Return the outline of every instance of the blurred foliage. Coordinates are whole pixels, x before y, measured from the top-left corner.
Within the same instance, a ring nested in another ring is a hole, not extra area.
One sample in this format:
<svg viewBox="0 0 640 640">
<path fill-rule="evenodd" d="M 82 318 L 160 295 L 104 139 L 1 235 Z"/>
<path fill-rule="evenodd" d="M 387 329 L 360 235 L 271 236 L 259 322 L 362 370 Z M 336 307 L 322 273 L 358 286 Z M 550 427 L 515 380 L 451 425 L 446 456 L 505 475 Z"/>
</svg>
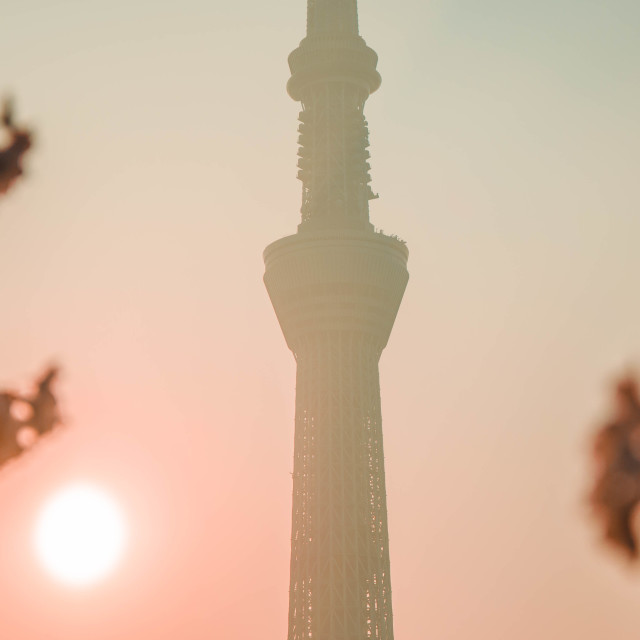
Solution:
<svg viewBox="0 0 640 640">
<path fill-rule="evenodd" d="M 0 391 L 0 467 L 18 457 L 42 436 L 52 431 L 60 422 L 57 401 L 52 388 L 58 374 L 57 367 L 50 367 L 36 382 L 34 393 L 25 396 L 9 391 Z"/>
<path fill-rule="evenodd" d="M 56 400 L 52 388 L 58 373 L 57 367 L 51 367 L 37 380 L 34 392 L 24 397 L 7 390 L 0 391 L 0 468 L 9 461 L 18 457 L 41 436 L 49 432 L 60 422 Z M 8 144 L 0 150 L 0 196 L 5 195 L 23 173 L 22 162 L 25 154 L 32 146 L 32 132 L 15 124 L 13 102 L 8 99 L 4 102 L 1 118 L 1 124 L 8 134 Z"/>
<path fill-rule="evenodd" d="M 596 479 L 590 498 L 595 514 L 601 523 L 605 539 L 612 547 L 621 552 L 630 560 L 635 561 L 638 557 L 638 537 L 634 527 L 634 519 L 640 499 L 640 399 L 638 393 L 638 386 L 634 378 L 628 377 L 619 382 L 615 391 L 616 408 L 613 418 L 602 427 L 595 436 L 593 449 L 596 466 Z"/>
<path fill-rule="evenodd" d="M 23 168 L 22 164 L 25 153 L 31 148 L 33 140 L 32 132 L 27 129 L 19 127 L 15 124 L 13 103 L 10 99 L 6 99 L 2 110 L 1 121 L 2 126 L 8 134 L 9 138 L 8 144 L 4 147 L 0 149 L 0 196 L 6 194 L 20 176 L 23 175 Z"/>
</svg>

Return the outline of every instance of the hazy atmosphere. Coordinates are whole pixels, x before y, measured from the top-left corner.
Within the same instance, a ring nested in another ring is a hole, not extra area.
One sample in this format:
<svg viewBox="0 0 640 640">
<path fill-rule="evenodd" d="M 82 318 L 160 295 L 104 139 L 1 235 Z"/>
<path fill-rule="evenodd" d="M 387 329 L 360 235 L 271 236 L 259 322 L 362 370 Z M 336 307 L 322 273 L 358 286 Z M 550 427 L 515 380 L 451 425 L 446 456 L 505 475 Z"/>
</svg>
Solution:
<svg viewBox="0 0 640 640">
<path fill-rule="evenodd" d="M 66 425 L 0 475 L 0 636 L 7 640 L 237 640 L 286 638 L 291 512 L 295 370 L 262 281 L 264 246 L 295 231 L 300 219 L 300 184 L 296 179 L 297 105 L 286 95 L 287 57 L 305 34 L 305 1 L 4 0 L 0 5 L 0 91 L 15 95 L 20 118 L 37 133 L 24 178 L 0 204 L 0 271 L 3 311 L 0 320 L 0 388 L 25 386 L 51 361 L 63 366 L 59 388 Z M 381 368 L 395 634 L 398 640 L 637 640 L 639 623 L 640 575 L 603 548 L 587 507 L 590 435 L 608 410 L 612 381 L 640 363 L 640 298 L 638 294 L 640 205 L 640 4 L 635 0 L 545 0 L 527 3 L 499 0 L 359 0 L 360 32 L 380 58 L 381 88 L 367 102 L 373 184 L 372 223 L 408 241 L 410 281 Z M 72 481 L 90 481 L 108 489 L 125 511 L 131 538 L 124 559 L 107 581 L 88 589 L 70 589 L 50 580 L 33 554 L 33 528 L 41 505 L 54 490 Z"/>
</svg>

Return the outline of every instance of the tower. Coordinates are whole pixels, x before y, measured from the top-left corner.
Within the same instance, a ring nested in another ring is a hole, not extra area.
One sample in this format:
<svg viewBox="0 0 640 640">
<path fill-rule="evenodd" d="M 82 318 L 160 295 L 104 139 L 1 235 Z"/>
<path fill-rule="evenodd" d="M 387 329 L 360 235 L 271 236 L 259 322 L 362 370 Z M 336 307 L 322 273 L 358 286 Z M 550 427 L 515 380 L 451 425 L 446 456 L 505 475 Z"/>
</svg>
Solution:
<svg viewBox="0 0 640 640">
<path fill-rule="evenodd" d="M 366 100 L 380 85 L 376 54 L 359 35 L 357 0 L 308 0 L 307 35 L 288 59 L 292 75 L 287 86 L 290 96 L 301 103 L 298 174 L 303 186 L 302 219 L 295 234 L 272 243 L 265 249 L 265 283 L 288 346 L 297 362 L 290 584 L 288 640 L 393 640 L 388 534 L 378 362 L 388 340 L 408 279 L 408 250 L 401 240 L 376 231 L 369 220 L 369 201 L 376 197 L 370 187 L 368 130 L 363 111 Z"/>
</svg>

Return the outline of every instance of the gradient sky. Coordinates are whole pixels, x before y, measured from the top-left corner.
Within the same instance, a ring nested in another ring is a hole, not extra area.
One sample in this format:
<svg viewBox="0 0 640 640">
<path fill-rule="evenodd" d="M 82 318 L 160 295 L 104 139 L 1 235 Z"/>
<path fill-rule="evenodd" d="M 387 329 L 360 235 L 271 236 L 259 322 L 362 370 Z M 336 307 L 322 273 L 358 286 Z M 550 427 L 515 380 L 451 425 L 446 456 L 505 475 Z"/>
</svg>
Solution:
<svg viewBox="0 0 640 640">
<path fill-rule="evenodd" d="M 295 367 L 262 284 L 262 250 L 270 241 L 295 231 L 301 197 L 295 169 L 297 105 L 286 96 L 287 56 L 304 34 L 304 0 L 224 2 L 197 0 L 6 0 L 0 4 L 0 85 L 18 96 L 18 116 L 37 127 L 38 143 L 28 163 L 29 176 L 0 205 L 1 352 L 0 385 L 23 386 L 53 358 L 65 366 L 60 388 L 68 426 L 0 476 L 0 614 L 3 640 L 212 640 L 283 639 L 286 635 Z M 629 365 L 640 365 L 640 191 L 640 4 L 635 0 L 483 0 L 360 0 L 361 32 L 379 54 L 383 88 L 368 101 L 374 187 L 382 197 L 371 205 L 374 224 L 409 241 L 411 280 L 391 340 L 381 362 L 396 637 L 405 640 L 637 640 L 640 621 L 640 573 L 628 570 L 600 546 L 586 509 L 589 434 L 608 409 L 609 383 Z M 36 563 L 30 538 L 39 507 L 54 490 L 72 480 L 90 480 L 112 491 L 129 515 L 133 539 L 120 570 L 99 587 L 75 592 L 53 584 Z"/>
</svg>

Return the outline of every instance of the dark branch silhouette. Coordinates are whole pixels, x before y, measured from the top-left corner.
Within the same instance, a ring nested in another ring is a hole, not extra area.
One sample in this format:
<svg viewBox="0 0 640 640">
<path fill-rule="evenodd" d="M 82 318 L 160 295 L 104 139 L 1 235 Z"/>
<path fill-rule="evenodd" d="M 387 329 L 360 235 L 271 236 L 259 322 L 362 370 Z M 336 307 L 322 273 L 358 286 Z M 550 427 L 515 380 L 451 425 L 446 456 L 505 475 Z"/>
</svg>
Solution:
<svg viewBox="0 0 640 640">
<path fill-rule="evenodd" d="M 597 433 L 594 442 L 594 455 L 597 467 L 597 475 L 595 485 L 591 494 L 591 503 L 597 516 L 602 522 L 605 540 L 632 560 L 637 560 L 639 551 L 638 535 L 633 526 L 634 514 L 640 502 L 640 399 L 637 385 L 634 379 L 628 377 L 618 384 L 616 390 L 616 416 Z"/>
<path fill-rule="evenodd" d="M 57 367 L 50 367 L 38 381 L 37 379 L 35 392 L 29 396 L 23 397 L 8 391 L 0 392 L 0 467 L 11 460 L 17 458 L 30 447 L 20 441 L 19 434 L 23 429 L 32 429 L 36 439 L 52 431 L 61 422 L 56 398 L 53 392 L 52 386 L 58 374 Z M 14 414 L 14 406 L 17 402 L 30 407 L 30 416 L 20 419 Z"/>
<path fill-rule="evenodd" d="M 32 134 L 29 130 L 16 126 L 14 118 L 14 110 L 12 101 L 7 99 L 4 103 L 1 119 L 2 126 L 8 131 L 10 138 L 8 145 L 0 150 L 0 195 L 6 194 L 15 182 L 24 173 L 22 163 L 23 157 L 32 145 Z"/>
<path fill-rule="evenodd" d="M 0 467 L 21 455 L 31 445 L 21 435 L 28 431 L 29 440 L 35 440 L 53 430 L 60 422 L 57 403 L 52 387 L 58 373 L 57 367 L 50 367 L 36 383 L 36 390 L 31 396 L 23 397 L 9 391 L 0 391 Z M 0 196 L 6 194 L 13 184 L 23 173 L 22 163 L 24 154 L 29 150 L 32 144 L 32 134 L 29 130 L 17 126 L 14 119 L 14 110 L 12 100 L 6 99 L 0 117 L 0 126 L 7 130 L 10 138 L 8 145 L 0 150 Z M 28 417 L 16 417 L 16 404 L 28 409 Z"/>
</svg>

